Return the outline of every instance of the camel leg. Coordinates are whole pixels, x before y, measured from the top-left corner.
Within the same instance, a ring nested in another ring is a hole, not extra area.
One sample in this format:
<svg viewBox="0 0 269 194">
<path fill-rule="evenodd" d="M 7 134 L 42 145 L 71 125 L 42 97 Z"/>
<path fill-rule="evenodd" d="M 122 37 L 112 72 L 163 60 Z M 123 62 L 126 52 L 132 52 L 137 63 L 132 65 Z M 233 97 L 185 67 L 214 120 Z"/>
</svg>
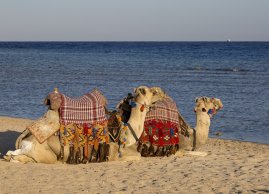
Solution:
<svg viewBox="0 0 269 194">
<path fill-rule="evenodd" d="M 14 155 L 16 156 L 11 156 L 10 160 L 8 161 L 13 162 L 29 163 L 36 163 L 36 161 L 32 158 L 29 157 L 25 155 Z"/>
<path fill-rule="evenodd" d="M 18 149 L 21 147 L 21 143 L 24 138 L 29 134 L 30 134 L 30 131 L 27 129 L 25 130 L 20 134 L 15 143 L 15 148 Z"/>
<path fill-rule="evenodd" d="M 107 145 L 109 145 L 109 152 L 108 150 L 109 154 L 108 157 L 107 157 L 109 161 L 114 161 L 118 159 L 118 154 L 119 156 L 118 149 L 118 143 L 111 142 Z"/>
<path fill-rule="evenodd" d="M 141 159 L 141 155 L 138 151 L 137 153 L 137 146 L 135 143 L 134 145 L 127 147 L 123 148 L 122 151 L 122 157 L 121 157 L 117 160 L 122 161 L 128 161 L 139 160 Z"/>
</svg>

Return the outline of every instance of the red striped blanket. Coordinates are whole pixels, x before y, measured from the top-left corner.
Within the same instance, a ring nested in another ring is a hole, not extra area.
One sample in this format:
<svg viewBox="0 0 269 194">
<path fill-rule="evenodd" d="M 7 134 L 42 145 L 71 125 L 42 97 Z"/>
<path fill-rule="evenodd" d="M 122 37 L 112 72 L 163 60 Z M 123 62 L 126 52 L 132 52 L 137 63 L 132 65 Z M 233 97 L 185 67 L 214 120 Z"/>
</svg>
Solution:
<svg viewBox="0 0 269 194">
<path fill-rule="evenodd" d="M 64 125 L 72 123 L 77 124 L 88 124 L 93 125 L 99 123 L 101 123 L 107 121 L 104 104 L 105 100 L 105 98 L 96 88 L 95 90 L 80 97 L 75 99 L 62 94 L 62 103 L 60 109 L 60 122 Z"/>
<path fill-rule="evenodd" d="M 140 140 L 142 144 L 150 143 L 151 145 L 160 146 L 164 146 L 175 145 L 179 143 L 179 115 L 177 107 L 175 102 L 170 98 L 166 98 L 166 99 L 156 102 L 156 103 L 152 109 L 147 113 L 144 125 L 144 131 L 141 136 Z"/>
<path fill-rule="evenodd" d="M 170 98 L 166 98 L 164 99 L 156 102 L 156 103 L 148 113 L 147 113 L 145 121 L 156 120 L 169 121 L 175 123 L 179 125 L 178 110 L 176 103 Z"/>
</svg>

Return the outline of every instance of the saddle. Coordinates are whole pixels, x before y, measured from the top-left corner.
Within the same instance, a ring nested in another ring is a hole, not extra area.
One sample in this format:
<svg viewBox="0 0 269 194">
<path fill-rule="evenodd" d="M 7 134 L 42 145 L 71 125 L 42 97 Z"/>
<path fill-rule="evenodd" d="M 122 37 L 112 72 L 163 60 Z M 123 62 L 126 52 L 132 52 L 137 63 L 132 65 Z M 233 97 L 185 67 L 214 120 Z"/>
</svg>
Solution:
<svg viewBox="0 0 269 194">
<path fill-rule="evenodd" d="M 78 98 L 71 98 L 63 94 L 61 95 L 62 97 L 62 102 L 60 108 L 60 120 L 61 124 L 68 124 L 72 123 L 79 124 L 84 124 L 86 123 L 90 125 L 94 125 L 97 123 L 102 123 L 106 121 L 107 121 L 104 102 L 106 101 L 105 98 L 99 90 L 96 89 L 91 92 L 84 95 Z"/>
<path fill-rule="evenodd" d="M 60 118 L 60 139 L 62 147 L 62 151 L 64 146 L 68 144 L 70 148 L 70 154 L 67 162 L 72 164 L 77 163 L 97 162 L 101 162 L 107 160 L 109 147 L 109 138 L 107 126 L 107 121 L 105 105 L 106 99 L 99 90 L 96 89 L 91 92 L 84 95 L 78 98 L 71 98 L 61 93 L 61 98 L 62 102 L 59 110 Z M 63 157 L 63 153 L 59 157 L 61 160 Z"/>
<path fill-rule="evenodd" d="M 162 156 L 166 155 L 168 156 L 175 153 L 179 147 L 179 136 L 180 128 L 179 113 L 175 102 L 170 98 L 168 97 L 156 102 L 155 104 L 147 114 L 144 125 L 144 131 L 140 138 L 138 149 L 142 156 Z"/>
</svg>

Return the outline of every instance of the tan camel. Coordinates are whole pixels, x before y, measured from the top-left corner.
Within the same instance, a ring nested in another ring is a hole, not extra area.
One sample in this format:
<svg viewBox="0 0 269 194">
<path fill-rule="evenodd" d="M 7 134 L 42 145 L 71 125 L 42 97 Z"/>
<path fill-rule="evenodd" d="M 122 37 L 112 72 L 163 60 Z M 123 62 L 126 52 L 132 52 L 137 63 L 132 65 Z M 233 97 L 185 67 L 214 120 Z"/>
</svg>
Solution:
<svg viewBox="0 0 269 194">
<path fill-rule="evenodd" d="M 207 142 L 210 126 L 212 117 L 222 108 L 223 108 L 223 105 L 221 100 L 216 98 L 202 97 L 198 97 L 200 98 L 196 98 L 196 102 L 194 110 L 196 114 L 196 124 L 195 128 L 188 127 L 188 132 L 189 136 L 187 137 L 182 135 L 181 134 L 179 143 L 180 149 L 186 150 L 190 150 L 194 151 L 194 150 Z M 195 152 L 184 152 L 193 155 L 205 155 L 205 153 Z"/>
<path fill-rule="evenodd" d="M 185 129 L 189 135 L 188 137 L 181 134 L 180 137 L 179 144 L 179 148 L 182 149 L 190 149 L 194 150 L 198 147 L 206 143 L 207 139 L 208 139 L 209 129 L 211 121 L 211 119 L 223 106 L 223 105 L 220 99 L 215 98 L 203 97 L 198 97 L 200 98 L 196 98 L 196 102 L 194 110 L 196 114 L 196 126 L 194 129 L 189 126 L 185 121 L 181 115 L 179 113 L 179 116 L 184 123 L 185 125 Z M 157 87 L 153 87 L 152 89 L 151 87 L 152 92 L 156 95 L 161 99 L 166 98 L 170 98 L 161 88 Z M 179 127 L 182 128 L 182 126 Z"/>
<path fill-rule="evenodd" d="M 196 99 L 196 103 L 195 110 L 194 110 L 196 114 L 196 125 L 195 129 L 196 141 L 196 146 L 202 145 L 205 144 L 208 138 L 210 123 L 211 125 L 211 119 L 222 107 L 223 109 L 223 105 L 220 99 L 214 98 L 205 97 L 201 97 Z"/>
<path fill-rule="evenodd" d="M 152 92 L 151 89 L 145 86 L 141 86 L 136 88 L 134 92 L 134 106 L 132 107 L 131 114 L 127 127 L 121 132 L 121 139 L 124 140 L 124 145 L 120 149 L 120 158 L 118 153 L 119 148 L 117 143 L 111 143 L 110 146 L 109 156 L 109 160 L 132 160 L 139 159 L 141 156 L 136 150 L 135 144 L 137 140 L 141 135 L 143 131 L 145 117 L 148 110 L 152 103 L 153 103 L 160 99 L 160 97 Z M 59 156 L 61 152 L 61 144 L 58 136 L 53 135 L 44 142 L 41 145 L 37 140 L 32 134 L 27 131 L 21 134 L 21 135 L 16 142 L 16 151 L 9 151 L 4 158 L 7 160 L 14 162 L 21 162 L 25 163 L 29 162 L 46 163 L 57 163 L 57 156 Z M 58 109 L 54 107 L 53 110 L 49 110 L 45 116 L 50 118 L 51 123 L 59 123 L 59 118 L 58 111 L 55 110 Z M 69 155 L 69 149 L 68 145 L 64 147 L 64 157 L 62 161 L 66 162 Z M 40 128 L 44 128 L 48 127 L 49 123 L 45 124 L 45 126 L 41 118 Z"/>
</svg>

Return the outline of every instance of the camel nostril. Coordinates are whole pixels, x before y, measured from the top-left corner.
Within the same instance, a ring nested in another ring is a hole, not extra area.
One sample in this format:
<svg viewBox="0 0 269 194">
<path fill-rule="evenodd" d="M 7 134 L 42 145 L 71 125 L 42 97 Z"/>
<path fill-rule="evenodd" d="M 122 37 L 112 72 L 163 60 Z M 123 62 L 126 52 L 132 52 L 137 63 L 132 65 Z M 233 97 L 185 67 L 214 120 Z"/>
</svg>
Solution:
<svg viewBox="0 0 269 194">
<path fill-rule="evenodd" d="M 201 109 L 203 110 L 201 111 L 206 112 L 206 109 L 204 108 Z"/>
</svg>

